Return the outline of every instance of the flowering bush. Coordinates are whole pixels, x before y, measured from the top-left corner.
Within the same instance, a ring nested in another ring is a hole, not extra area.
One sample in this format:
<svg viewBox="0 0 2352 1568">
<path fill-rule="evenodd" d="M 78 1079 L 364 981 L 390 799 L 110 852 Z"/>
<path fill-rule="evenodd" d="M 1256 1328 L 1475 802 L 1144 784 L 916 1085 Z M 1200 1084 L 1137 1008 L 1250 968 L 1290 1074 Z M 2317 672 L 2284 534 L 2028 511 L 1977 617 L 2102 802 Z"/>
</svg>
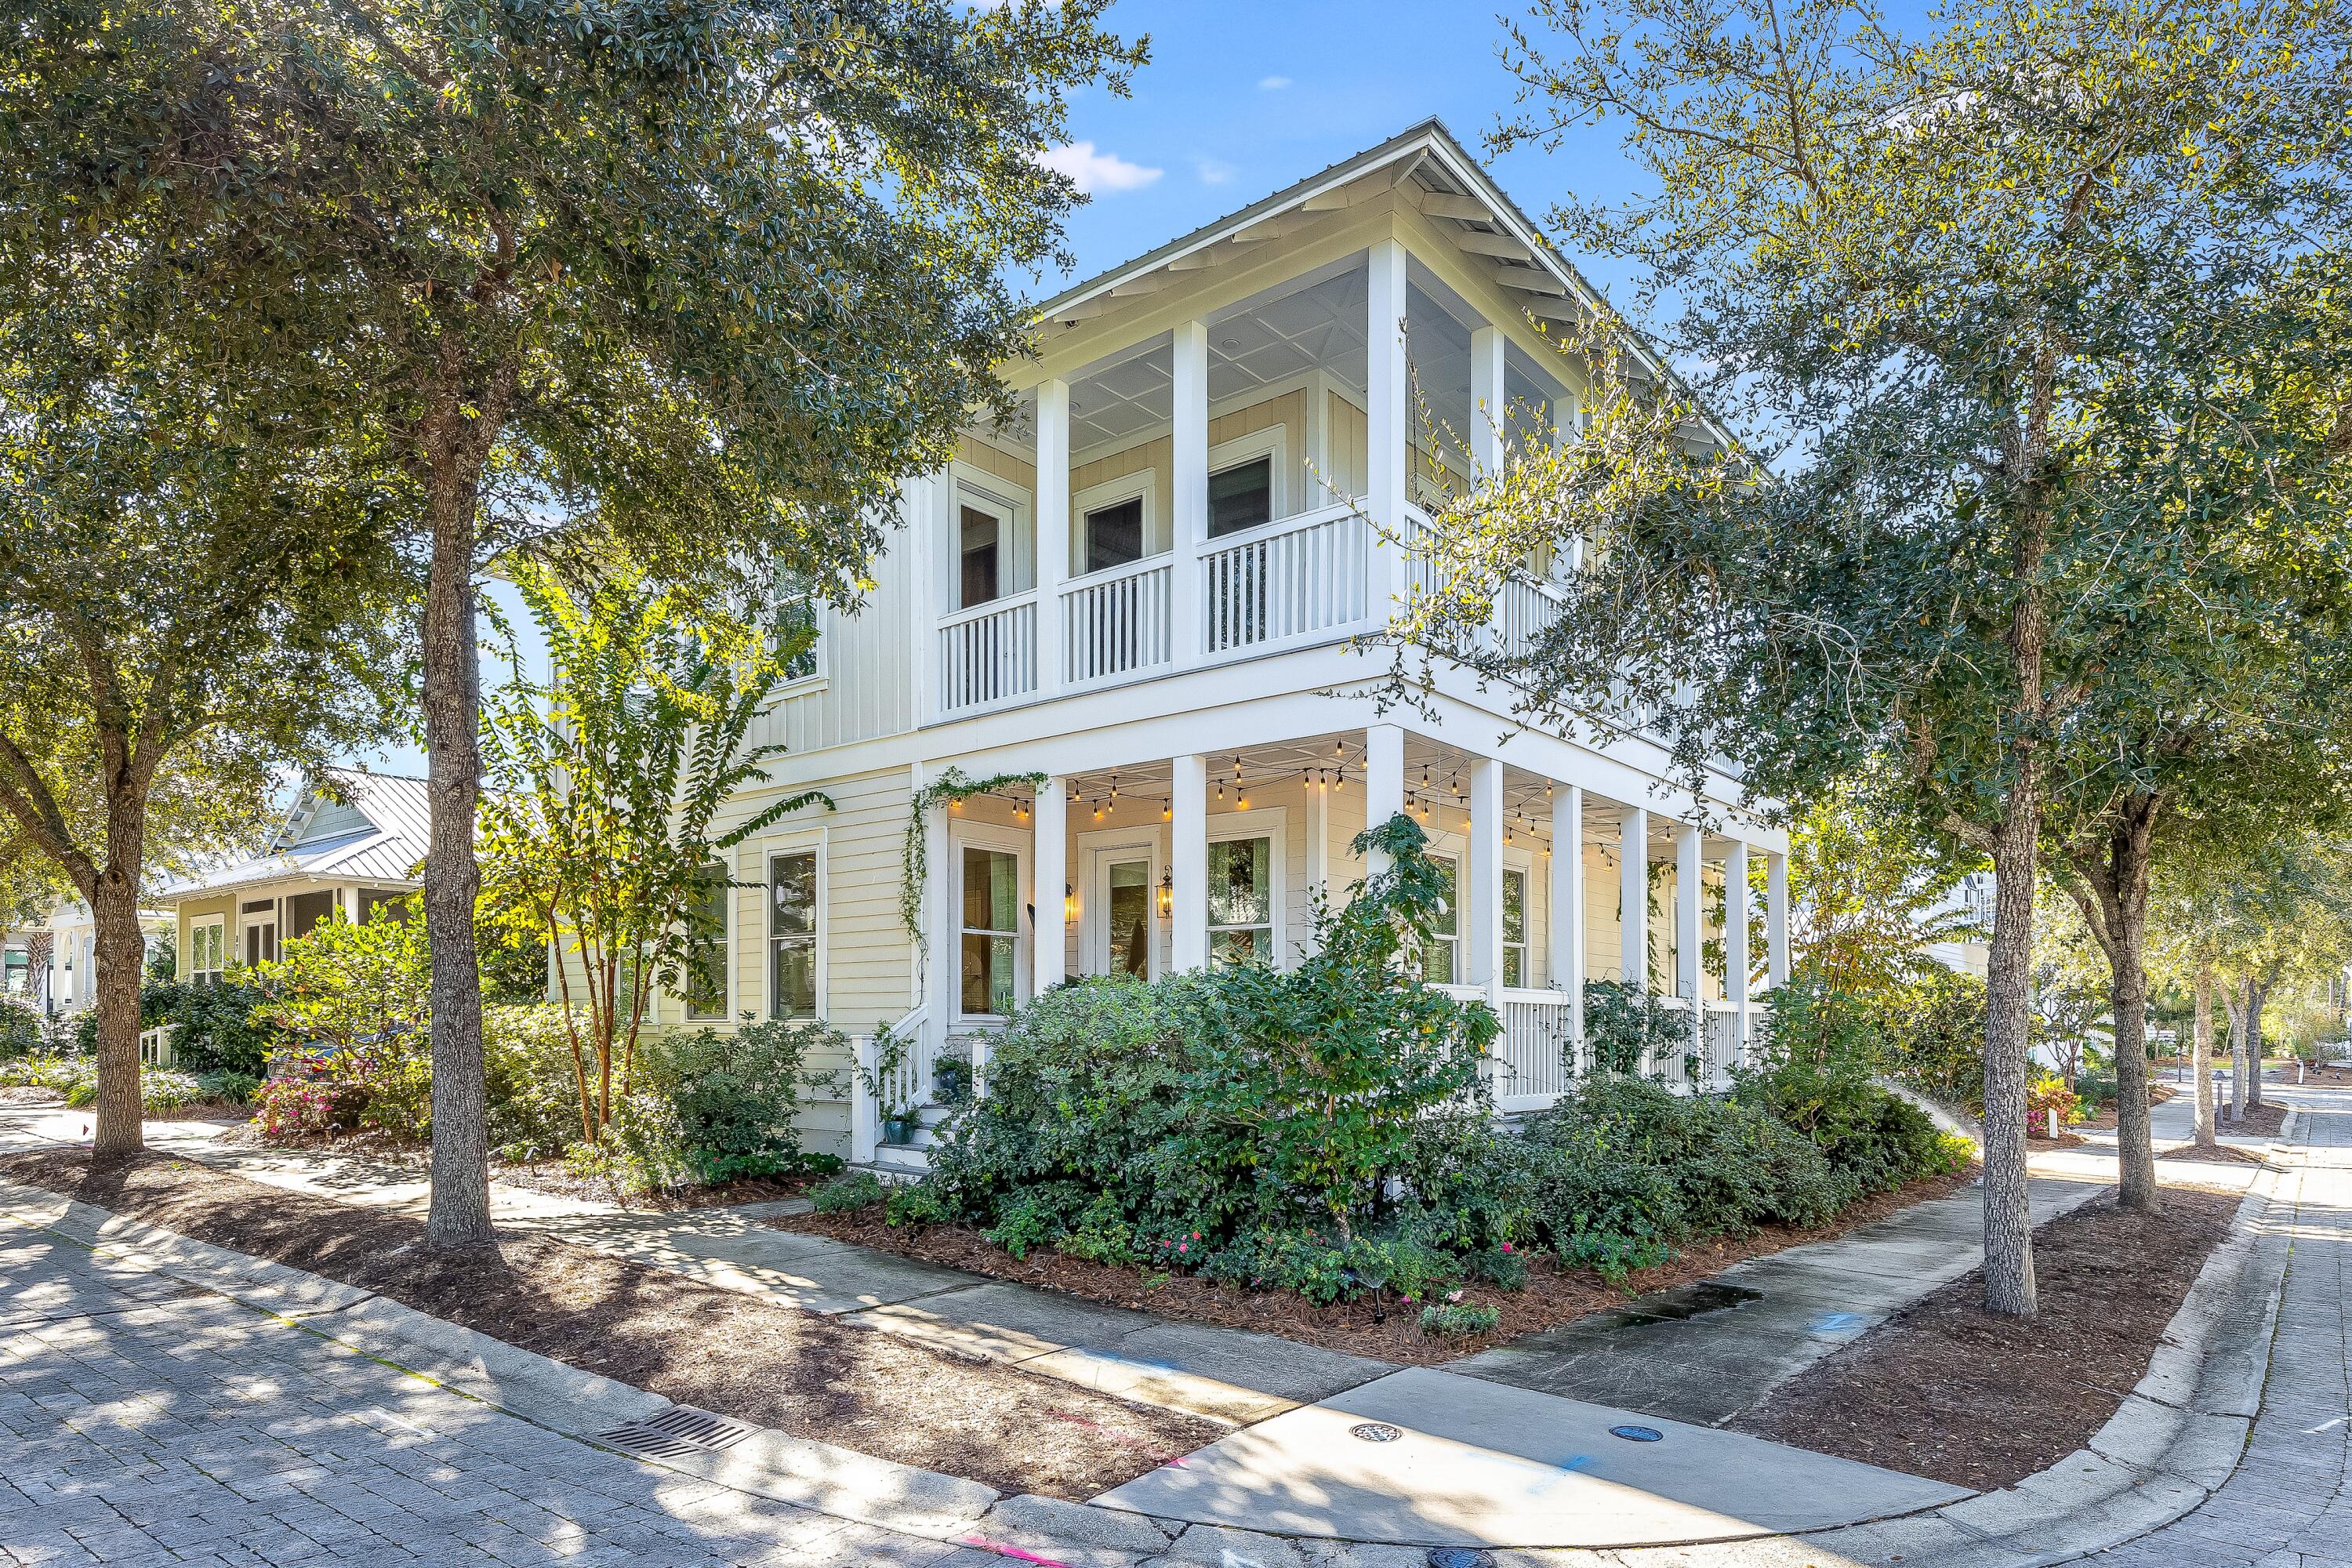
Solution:
<svg viewBox="0 0 2352 1568">
<path fill-rule="evenodd" d="M 2042 1136 L 2049 1126 L 2051 1113 L 2054 1111 L 2057 1125 L 2062 1131 L 2087 1115 L 2077 1095 L 2056 1076 L 2045 1074 L 2036 1078 L 2028 1088 L 2027 1128 L 2030 1136 Z"/>
<path fill-rule="evenodd" d="M 257 1112 L 255 1121 L 266 1142 L 292 1142 L 348 1130 L 359 1124 L 362 1093 L 349 1085 L 317 1079 L 282 1079 L 265 1083 L 256 1098 Z"/>
</svg>

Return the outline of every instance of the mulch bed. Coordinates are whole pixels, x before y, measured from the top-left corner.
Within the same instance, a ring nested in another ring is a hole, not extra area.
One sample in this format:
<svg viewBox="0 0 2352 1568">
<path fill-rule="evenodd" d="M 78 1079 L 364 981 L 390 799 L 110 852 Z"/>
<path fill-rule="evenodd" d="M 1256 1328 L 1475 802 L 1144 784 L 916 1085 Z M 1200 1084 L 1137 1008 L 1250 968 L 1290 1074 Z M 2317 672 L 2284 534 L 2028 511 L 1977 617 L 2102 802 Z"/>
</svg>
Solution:
<svg viewBox="0 0 2352 1568">
<path fill-rule="evenodd" d="M 1688 1244 L 1663 1267 L 1634 1272 L 1617 1287 L 1589 1268 L 1562 1268 L 1548 1257 L 1530 1255 L 1528 1286 L 1515 1292 L 1473 1283 L 1462 1289 L 1462 1300 L 1497 1308 L 1501 1315 L 1496 1329 L 1486 1335 L 1433 1340 L 1419 1330 L 1420 1303 L 1355 1301 L 1319 1306 L 1289 1293 L 1252 1291 L 1210 1282 L 1194 1275 L 1093 1262 L 1042 1248 L 1018 1260 L 968 1226 L 889 1226 L 877 1207 L 845 1213 L 782 1216 L 765 1222 L 780 1228 L 822 1235 L 917 1259 L 1165 1317 L 1263 1332 L 1349 1353 L 1409 1364 L 1439 1364 L 1520 1336 L 1622 1306 L 1631 1296 L 1695 1282 L 1747 1258 L 1838 1235 L 1923 1200 L 1950 1195 L 1976 1180 L 1974 1168 L 1956 1175 L 1924 1178 L 1895 1192 L 1874 1194 L 1824 1226 L 1806 1230 L 1775 1226 L 1743 1237 L 1722 1237 Z"/>
<path fill-rule="evenodd" d="M 2155 1157 L 2160 1160 L 2178 1160 L 2260 1165 L 2267 1163 L 2262 1152 L 2235 1145 L 2189 1142 L 2163 1151 Z"/>
<path fill-rule="evenodd" d="M 2039 1227 L 2033 1244 L 2040 1312 L 2031 1321 L 2000 1318 L 1982 1310 L 1980 1269 L 1924 1298 L 1845 1348 L 1790 1380 L 1731 1426 L 1775 1441 L 1982 1490 L 2007 1487 L 2077 1450 L 2104 1425 L 2146 1372 L 2152 1352 L 2241 1200 L 2235 1195 L 2168 1186 L 2160 1215 L 2129 1215 L 2104 1198 Z"/>
<path fill-rule="evenodd" d="M 685 1404 L 870 1455 L 976 1479 L 1006 1490 L 1081 1500 L 1215 1440 L 1226 1428 L 1199 1418 L 1133 1405 L 992 1363 L 967 1361 L 897 1336 L 852 1326 L 588 1249 L 530 1237 L 445 1257 L 424 1250 L 422 1221 L 318 1198 L 154 1157 L 95 1168 L 83 1153 L 50 1151 L 0 1157 L 4 1174 L 219 1245 L 367 1289 L 438 1318 Z"/>
<path fill-rule="evenodd" d="M 2236 1136 L 2274 1136 L 2283 1130 L 2287 1110 L 2284 1104 L 2267 1102 L 2261 1105 L 2248 1107 L 2242 1118 L 2233 1121 L 2228 1116 L 2226 1106 L 2216 1106 L 2216 1132 Z"/>
<path fill-rule="evenodd" d="M 605 1180 L 580 1178 L 559 1160 L 520 1164 L 493 1163 L 489 1170 L 492 1181 L 553 1195 L 612 1203 L 634 1211 L 670 1212 L 781 1200 L 802 1196 L 825 1178 L 819 1176 L 797 1176 L 787 1178 L 742 1178 L 709 1186 L 691 1188 L 674 1194 L 623 1194 Z"/>
</svg>

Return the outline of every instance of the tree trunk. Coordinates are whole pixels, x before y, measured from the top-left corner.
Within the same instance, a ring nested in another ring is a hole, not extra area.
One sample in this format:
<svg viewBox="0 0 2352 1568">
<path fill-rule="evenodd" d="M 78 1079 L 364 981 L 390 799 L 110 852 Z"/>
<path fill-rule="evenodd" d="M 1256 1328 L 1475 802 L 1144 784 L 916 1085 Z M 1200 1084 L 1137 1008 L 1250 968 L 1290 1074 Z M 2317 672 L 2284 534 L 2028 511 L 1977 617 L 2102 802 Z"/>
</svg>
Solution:
<svg viewBox="0 0 2352 1568">
<path fill-rule="evenodd" d="M 140 864 L 137 839 L 144 836 L 133 830 L 131 853 L 125 859 L 120 824 L 110 823 L 110 865 L 98 876 L 89 900 L 95 931 L 98 1092 L 95 1104 L 93 1159 L 127 1159 L 143 1149 L 140 1052 L 141 1001 L 144 945 L 139 921 L 139 879 L 125 868 Z M 130 808 L 143 816 L 143 801 Z"/>
<path fill-rule="evenodd" d="M 2164 805 L 2161 795 L 2136 795 L 2122 798 L 2104 836 L 2068 857 L 2074 877 L 2067 883 L 2109 965 L 2118 1115 L 2119 1206 L 2131 1210 L 2155 1213 L 2160 1206 L 2154 1160 L 2146 1053 L 2146 939 L 2151 844 Z"/>
<path fill-rule="evenodd" d="M 2194 979 L 2194 1011 L 2192 1042 L 2192 1068 L 2195 1079 L 2195 1142 L 2203 1144 L 2214 1142 L 2214 1100 L 2210 1077 L 2212 1037 L 2212 974 L 2210 965 L 2199 964 Z"/>
<path fill-rule="evenodd" d="M 2225 994 L 2225 1005 L 2231 1026 L 2231 1070 L 2229 1119 L 2234 1123 L 2242 1121 L 2244 1111 L 2244 1044 L 2252 982 L 2250 977 L 2234 990 Z"/>
<path fill-rule="evenodd" d="M 1983 1129 L 1983 1206 L 1985 1304 L 1989 1311 L 2020 1317 L 2034 1316 L 2036 1299 L 2026 1167 L 2028 1064 L 2031 1041 L 2031 942 L 2039 805 L 2035 764 L 2028 756 L 2008 803 L 2010 814 L 1996 840 L 1993 856 L 1997 884 L 1994 924 L 1989 954 Z"/>
<path fill-rule="evenodd" d="M 473 847 L 480 774 L 478 653 L 473 586 L 477 494 L 473 482 L 436 477 L 432 494 L 433 545 L 423 619 L 424 712 L 429 773 L 430 824 L 423 899 L 431 964 L 431 1195 L 426 1241 L 435 1249 L 484 1245 L 492 1239 L 488 1195 L 486 1092 L 481 1031 L 480 985 L 474 926 L 479 875 Z"/>
<path fill-rule="evenodd" d="M 2247 1025 L 2245 1032 L 2244 1057 L 2247 1066 L 2243 1103 L 2250 1108 L 2259 1108 L 2264 1103 L 2262 1089 L 2262 1078 L 2263 1062 L 2262 1016 L 2271 982 L 2265 978 L 2256 978 L 2251 984 L 2247 1007 Z"/>
</svg>

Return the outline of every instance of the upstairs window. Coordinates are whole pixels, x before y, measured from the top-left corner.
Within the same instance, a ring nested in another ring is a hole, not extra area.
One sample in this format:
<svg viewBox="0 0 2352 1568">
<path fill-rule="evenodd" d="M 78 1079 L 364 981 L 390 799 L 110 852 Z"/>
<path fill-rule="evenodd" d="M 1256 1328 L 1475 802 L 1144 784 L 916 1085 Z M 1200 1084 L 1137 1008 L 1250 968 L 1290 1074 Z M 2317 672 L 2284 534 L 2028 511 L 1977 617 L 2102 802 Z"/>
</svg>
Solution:
<svg viewBox="0 0 2352 1568">
<path fill-rule="evenodd" d="M 1505 870 L 1502 880 L 1503 916 L 1503 984 L 1507 987 L 1523 987 L 1528 984 L 1527 873 L 1521 870 Z"/>
<path fill-rule="evenodd" d="M 966 503 L 960 510 L 959 577 L 959 607 L 970 607 L 992 601 L 1001 596 L 1002 562 L 1004 531 L 1002 519 L 987 510 Z"/>
<path fill-rule="evenodd" d="M 1209 482 L 1209 532 L 1212 539 L 1270 521 L 1273 515 L 1273 458 L 1267 454 L 1212 472 Z"/>
<path fill-rule="evenodd" d="M 1442 908 L 1432 918 L 1430 937 L 1420 952 L 1423 980 L 1433 984 L 1455 984 L 1460 972 L 1458 953 L 1459 863 L 1452 858 L 1431 857 L 1433 865 L 1442 872 L 1444 885 Z"/>
<path fill-rule="evenodd" d="M 1127 564 L 1141 559 L 1144 553 L 1144 507 L 1141 496 L 1137 496 L 1084 513 L 1086 560 L 1085 569 L 1088 574 Z"/>
</svg>

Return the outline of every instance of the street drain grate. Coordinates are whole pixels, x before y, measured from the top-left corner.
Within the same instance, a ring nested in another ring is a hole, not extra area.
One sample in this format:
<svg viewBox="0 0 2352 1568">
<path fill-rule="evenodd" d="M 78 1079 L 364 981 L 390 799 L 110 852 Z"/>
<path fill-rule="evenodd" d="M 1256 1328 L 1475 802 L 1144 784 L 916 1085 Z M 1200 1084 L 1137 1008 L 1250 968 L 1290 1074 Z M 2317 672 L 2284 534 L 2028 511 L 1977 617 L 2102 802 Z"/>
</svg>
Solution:
<svg viewBox="0 0 2352 1568">
<path fill-rule="evenodd" d="M 751 1434 L 751 1426 L 702 1411 L 678 1405 L 644 1421 L 629 1423 L 599 1434 L 598 1441 L 649 1458 L 672 1458 L 726 1449 Z"/>
<path fill-rule="evenodd" d="M 1400 1429 L 1392 1426 L 1380 1423 L 1362 1423 L 1350 1427 L 1350 1434 L 1363 1442 L 1385 1443 L 1398 1440 L 1402 1435 Z"/>
</svg>

